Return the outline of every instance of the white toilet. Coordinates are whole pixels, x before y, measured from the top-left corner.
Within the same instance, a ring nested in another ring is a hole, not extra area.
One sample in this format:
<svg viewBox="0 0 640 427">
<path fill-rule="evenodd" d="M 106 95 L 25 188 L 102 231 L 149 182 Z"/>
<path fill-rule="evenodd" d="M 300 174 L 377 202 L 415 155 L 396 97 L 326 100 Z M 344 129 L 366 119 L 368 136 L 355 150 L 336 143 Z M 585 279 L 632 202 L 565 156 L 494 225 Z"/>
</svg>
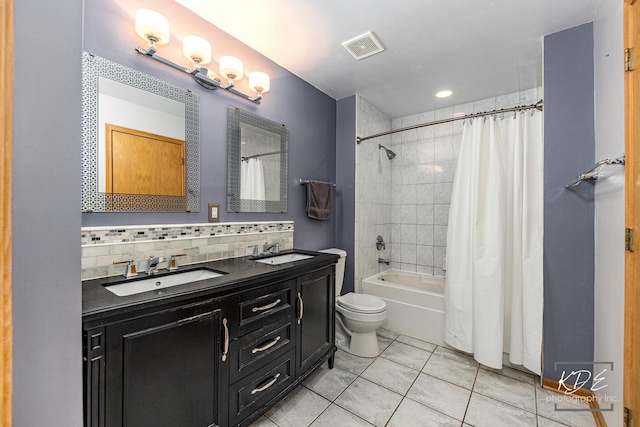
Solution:
<svg viewBox="0 0 640 427">
<path fill-rule="evenodd" d="M 385 302 L 381 299 L 371 295 L 354 293 L 353 292 L 340 296 L 343 283 L 347 251 L 332 248 L 319 251 L 326 253 L 336 254 L 340 256 L 336 268 L 336 276 L 335 280 L 336 288 L 336 346 L 342 350 L 360 357 L 377 357 L 379 353 L 376 331 L 384 322 L 387 316 Z"/>
</svg>

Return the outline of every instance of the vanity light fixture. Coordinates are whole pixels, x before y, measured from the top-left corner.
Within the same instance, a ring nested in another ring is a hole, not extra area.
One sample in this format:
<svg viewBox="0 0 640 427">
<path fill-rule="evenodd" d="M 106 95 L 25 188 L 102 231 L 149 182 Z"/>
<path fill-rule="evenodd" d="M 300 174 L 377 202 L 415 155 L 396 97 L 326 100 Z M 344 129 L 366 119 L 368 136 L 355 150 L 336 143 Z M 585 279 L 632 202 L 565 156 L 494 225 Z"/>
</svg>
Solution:
<svg viewBox="0 0 640 427">
<path fill-rule="evenodd" d="M 229 85 L 233 86 L 234 80 L 239 80 L 243 78 L 243 64 L 241 60 L 235 57 L 231 56 L 222 56 L 219 60 L 219 70 L 220 74 L 228 79 Z"/>
<path fill-rule="evenodd" d="M 163 16 L 157 12 L 147 9 L 141 9 L 136 12 L 136 22 L 135 29 L 137 34 L 142 38 L 146 40 L 150 43 L 150 50 L 156 51 L 156 44 L 168 44 L 170 37 L 170 28 L 168 20 Z"/>
<path fill-rule="evenodd" d="M 244 73 L 242 60 L 232 56 L 222 56 L 219 60 L 219 71 L 223 78 L 227 78 L 227 84 L 223 84 L 217 74 L 201 65 L 211 62 L 211 46 L 208 41 L 200 37 L 192 35 L 185 36 L 183 42 L 183 55 L 193 63 L 193 69 L 186 68 L 172 61 L 156 55 L 157 45 L 168 44 L 170 36 L 169 21 L 157 12 L 147 9 L 141 9 L 136 12 L 136 22 L 135 26 L 136 32 L 141 38 L 149 43 L 149 47 L 145 49 L 139 47 L 135 48 L 136 52 L 190 75 L 201 86 L 210 90 L 223 89 L 259 105 L 263 94 L 270 90 L 270 80 L 268 74 L 261 72 L 253 72 L 249 74 L 249 86 L 257 95 L 251 96 L 239 91 L 234 88 L 235 82 L 243 78 Z"/>
<path fill-rule="evenodd" d="M 199 69 L 201 64 L 206 64 L 211 62 L 211 46 L 208 41 L 200 37 L 192 35 L 186 35 L 183 40 L 183 55 L 194 63 L 194 67 Z"/>
<path fill-rule="evenodd" d="M 260 95 L 270 90 L 270 77 L 265 73 L 256 71 L 249 74 L 249 87 L 254 91 Z"/>
</svg>

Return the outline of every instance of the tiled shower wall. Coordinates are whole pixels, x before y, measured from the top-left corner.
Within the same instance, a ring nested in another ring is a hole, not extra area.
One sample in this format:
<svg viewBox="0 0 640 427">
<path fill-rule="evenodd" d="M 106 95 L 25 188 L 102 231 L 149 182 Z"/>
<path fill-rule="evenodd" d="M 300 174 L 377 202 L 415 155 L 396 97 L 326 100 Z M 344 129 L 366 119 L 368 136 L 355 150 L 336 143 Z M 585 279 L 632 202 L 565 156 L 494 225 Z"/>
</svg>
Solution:
<svg viewBox="0 0 640 427">
<path fill-rule="evenodd" d="M 387 268 L 377 263 L 378 256 L 391 259 L 391 267 L 403 270 L 444 276 L 448 216 L 453 182 L 462 133 L 462 120 L 449 123 L 425 127 L 363 142 L 357 149 L 356 198 L 356 237 L 356 286 L 365 278 Z M 468 114 L 536 103 L 543 96 L 541 87 L 395 119 L 391 123 L 392 129 L 448 118 L 457 113 Z M 357 135 L 364 136 L 383 131 L 388 119 L 364 99 L 358 97 Z M 378 144 L 386 145 L 397 153 L 396 159 L 389 161 L 384 153 L 378 151 Z M 382 252 L 375 251 L 375 237 L 381 233 L 387 243 L 387 250 Z"/>
<path fill-rule="evenodd" d="M 294 221 L 281 222 L 268 222 L 170 225 L 93 227 L 81 228 L 82 272 L 82 280 L 102 277 L 122 275 L 125 270 L 125 265 L 113 265 L 117 261 L 134 260 L 138 271 L 144 271 L 149 256 L 163 256 L 168 259 L 171 255 L 186 254 L 177 259 L 178 265 L 184 265 L 230 258 L 241 257 L 252 254 L 254 245 L 260 248 L 266 243 L 280 243 L 280 250 L 293 249 Z"/>
<path fill-rule="evenodd" d="M 379 272 L 381 267 L 390 268 L 377 262 L 379 257 L 389 259 L 391 255 L 391 198 L 392 184 L 391 179 L 392 163 L 378 146 L 380 144 L 390 147 L 391 137 L 387 136 L 359 143 L 356 150 L 356 190 L 355 206 L 356 216 L 355 221 L 354 288 L 358 293 L 361 289 L 361 280 Z M 356 100 L 356 135 L 369 135 L 391 130 L 391 120 L 362 97 L 358 96 Z M 378 235 L 382 236 L 386 243 L 386 250 L 377 251 L 375 243 Z"/>
</svg>

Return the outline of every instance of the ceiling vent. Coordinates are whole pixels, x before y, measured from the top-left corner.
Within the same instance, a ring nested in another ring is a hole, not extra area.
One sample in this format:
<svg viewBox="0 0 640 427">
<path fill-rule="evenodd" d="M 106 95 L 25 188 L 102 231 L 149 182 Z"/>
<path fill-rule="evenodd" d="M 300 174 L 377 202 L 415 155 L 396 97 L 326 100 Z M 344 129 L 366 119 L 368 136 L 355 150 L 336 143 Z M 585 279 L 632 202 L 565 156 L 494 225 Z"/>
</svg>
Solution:
<svg viewBox="0 0 640 427">
<path fill-rule="evenodd" d="M 343 42 L 342 46 L 357 60 L 365 58 L 383 51 L 385 48 L 376 35 L 372 32 L 368 32 L 353 39 Z"/>
</svg>

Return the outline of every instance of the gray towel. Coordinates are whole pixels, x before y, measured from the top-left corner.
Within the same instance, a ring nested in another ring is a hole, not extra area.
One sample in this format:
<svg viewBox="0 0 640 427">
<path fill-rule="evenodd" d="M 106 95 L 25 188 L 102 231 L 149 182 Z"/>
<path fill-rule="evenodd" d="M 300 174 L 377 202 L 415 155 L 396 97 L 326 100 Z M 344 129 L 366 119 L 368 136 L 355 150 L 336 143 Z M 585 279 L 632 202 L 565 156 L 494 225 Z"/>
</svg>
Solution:
<svg viewBox="0 0 640 427">
<path fill-rule="evenodd" d="M 307 184 L 307 214 L 309 218 L 321 220 L 326 220 L 330 219 L 331 213 L 331 208 L 333 197 L 333 189 L 334 185 L 331 183 L 309 180 Z"/>
</svg>

